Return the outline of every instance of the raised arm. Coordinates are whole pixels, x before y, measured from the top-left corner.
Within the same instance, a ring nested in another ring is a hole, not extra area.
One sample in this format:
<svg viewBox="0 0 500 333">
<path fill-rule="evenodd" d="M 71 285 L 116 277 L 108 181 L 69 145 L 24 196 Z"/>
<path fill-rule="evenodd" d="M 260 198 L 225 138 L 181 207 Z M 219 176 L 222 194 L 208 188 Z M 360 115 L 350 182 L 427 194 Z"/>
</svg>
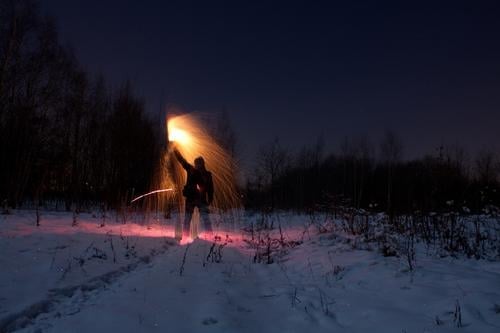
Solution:
<svg viewBox="0 0 500 333">
<path fill-rule="evenodd" d="M 189 170 L 193 168 L 193 166 L 186 161 L 186 160 L 178 150 L 177 148 L 174 148 L 174 153 L 176 157 L 179 162 L 183 167 L 185 170 Z"/>
</svg>

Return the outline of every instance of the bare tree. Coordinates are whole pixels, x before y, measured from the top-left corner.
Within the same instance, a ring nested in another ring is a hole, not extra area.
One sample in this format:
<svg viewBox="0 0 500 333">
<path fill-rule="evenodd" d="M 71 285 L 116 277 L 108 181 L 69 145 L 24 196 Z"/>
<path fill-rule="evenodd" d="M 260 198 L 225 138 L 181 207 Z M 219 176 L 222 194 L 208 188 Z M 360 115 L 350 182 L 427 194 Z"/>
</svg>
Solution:
<svg viewBox="0 0 500 333">
<path fill-rule="evenodd" d="M 132 188 L 143 190 L 150 182 L 152 164 L 156 161 L 159 137 L 152 132 L 153 125 L 145 114 L 141 101 L 128 89 L 120 90 L 113 105 L 103 79 L 93 83 L 86 72 L 81 69 L 77 59 L 68 47 L 63 47 L 59 41 L 56 27 L 52 19 L 41 16 L 36 0 L 0 0 L 0 199 L 15 207 L 26 199 L 43 200 L 44 193 L 66 201 L 67 209 L 81 201 L 83 197 L 102 200 L 105 189 L 122 196 Z"/>
<path fill-rule="evenodd" d="M 367 174 L 371 171 L 373 150 L 367 136 L 360 136 L 355 138 L 344 138 L 341 144 L 341 154 L 343 163 L 344 183 L 343 195 L 350 193 L 355 207 L 359 208 L 364 197 Z"/>
<path fill-rule="evenodd" d="M 271 209 L 275 209 L 276 199 L 276 190 L 277 180 L 284 174 L 288 167 L 290 159 L 288 151 L 281 146 L 278 138 L 276 138 L 269 144 L 261 147 L 259 150 L 257 162 L 257 176 L 264 184 L 270 188 L 271 202 Z"/>
<path fill-rule="evenodd" d="M 386 207 L 388 212 L 391 217 L 393 213 L 392 199 L 393 191 L 393 176 L 395 164 L 401 160 L 402 156 L 402 144 L 400 138 L 396 134 L 396 133 L 390 130 L 386 130 L 383 136 L 380 147 L 381 158 L 383 162 L 387 168 L 387 198 Z"/>
<path fill-rule="evenodd" d="M 14 1 L 2 0 L 0 5 L 0 159 L 5 162 L 0 167 L 0 187 L 5 192 L 1 194 L 15 204 L 23 197 L 25 192 L 37 193 L 46 177 L 47 165 L 51 160 L 43 157 L 50 148 L 49 142 L 51 125 L 57 122 L 53 117 L 64 98 L 62 88 L 67 80 L 64 74 L 67 55 L 58 42 L 54 24 L 51 19 L 40 17 L 34 1 L 26 0 Z"/>
<path fill-rule="evenodd" d="M 475 169 L 478 180 L 481 184 L 487 186 L 493 184 L 497 179 L 499 172 L 499 165 L 496 159 L 495 154 L 491 151 L 484 150 L 479 152 L 475 160 Z"/>
<path fill-rule="evenodd" d="M 323 135 L 320 135 L 312 147 L 305 147 L 301 149 L 297 156 L 295 163 L 298 167 L 303 169 L 312 168 L 317 168 L 321 163 L 324 157 L 325 145 L 325 141 Z"/>
<path fill-rule="evenodd" d="M 446 161 L 449 165 L 463 176 L 468 177 L 470 172 L 470 160 L 469 156 L 464 148 L 456 144 L 445 148 L 445 157 Z"/>
</svg>

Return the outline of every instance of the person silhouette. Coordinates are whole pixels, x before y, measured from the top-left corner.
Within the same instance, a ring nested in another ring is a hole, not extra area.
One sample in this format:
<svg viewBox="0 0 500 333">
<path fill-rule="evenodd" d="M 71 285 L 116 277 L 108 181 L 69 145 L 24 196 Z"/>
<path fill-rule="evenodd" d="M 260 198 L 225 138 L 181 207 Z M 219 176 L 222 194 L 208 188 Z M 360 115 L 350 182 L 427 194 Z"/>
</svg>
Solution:
<svg viewBox="0 0 500 333">
<path fill-rule="evenodd" d="M 185 199 L 185 216 L 183 226 L 183 233 L 182 237 L 189 237 L 192 217 L 195 207 L 197 207 L 206 233 L 210 235 L 212 234 L 212 228 L 210 219 L 208 206 L 213 202 L 214 190 L 212 175 L 205 167 L 205 162 L 202 156 L 198 157 L 194 160 L 194 166 L 188 163 L 175 146 L 174 153 L 178 161 L 187 172 L 187 180 L 182 192 Z"/>
</svg>

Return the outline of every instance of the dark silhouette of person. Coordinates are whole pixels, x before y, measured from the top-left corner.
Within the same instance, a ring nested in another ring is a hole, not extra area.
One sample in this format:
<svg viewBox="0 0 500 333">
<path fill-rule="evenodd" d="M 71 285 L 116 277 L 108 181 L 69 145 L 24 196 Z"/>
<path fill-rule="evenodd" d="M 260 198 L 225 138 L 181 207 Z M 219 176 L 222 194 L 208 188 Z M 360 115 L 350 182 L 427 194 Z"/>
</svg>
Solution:
<svg viewBox="0 0 500 333">
<path fill-rule="evenodd" d="M 189 237 L 191 221 L 195 206 L 198 208 L 203 224 L 205 232 L 212 234 L 212 229 L 211 222 L 209 216 L 209 211 L 208 206 L 212 203 L 213 199 L 214 190 L 211 172 L 206 170 L 204 160 L 201 156 L 196 158 L 194 161 L 194 166 L 187 162 L 180 152 L 174 147 L 174 153 L 177 159 L 187 173 L 187 180 L 182 192 L 185 199 L 185 215 L 183 229 L 183 237 Z"/>
</svg>

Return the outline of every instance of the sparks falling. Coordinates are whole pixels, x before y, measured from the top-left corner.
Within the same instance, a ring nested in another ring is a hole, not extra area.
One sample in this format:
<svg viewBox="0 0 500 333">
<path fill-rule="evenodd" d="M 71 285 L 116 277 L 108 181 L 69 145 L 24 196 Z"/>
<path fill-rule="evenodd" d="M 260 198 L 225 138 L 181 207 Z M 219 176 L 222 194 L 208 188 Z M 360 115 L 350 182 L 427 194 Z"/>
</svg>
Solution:
<svg viewBox="0 0 500 333">
<path fill-rule="evenodd" d="M 200 156 L 204 158 L 207 170 L 211 172 L 214 184 L 214 199 L 210 208 L 212 213 L 217 213 L 213 217 L 217 216 L 216 220 L 212 219 L 212 224 L 215 229 L 221 220 L 234 222 L 238 218 L 239 210 L 241 203 L 236 184 L 236 177 L 237 167 L 233 158 L 210 133 L 207 122 L 201 120 L 198 114 L 183 114 L 168 117 L 166 121 L 166 137 L 167 147 L 158 166 L 155 178 L 152 184 L 152 189 L 169 189 L 165 193 L 153 191 L 147 194 L 158 193 L 158 195 L 152 196 L 146 195 L 143 202 L 146 208 L 165 211 L 165 216 L 170 215 L 170 211 L 184 212 L 184 199 L 182 195 L 182 189 L 186 181 L 186 173 L 174 156 L 172 147 L 174 142 L 179 151 L 189 163 L 193 164 L 195 158 Z M 195 210 L 191 225 L 191 234 L 193 239 L 198 236 L 199 222 L 199 213 Z M 183 220 L 183 216 L 178 216 L 179 221 Z M 180 228 L 176 234 L 181 232 Z"/>
<path fill-rule="evenodd" d="M 188 162 L 192 163 L 196 157 L 202 156 L 205 160 L 207 170 L 211 171 L 213 177 L 215 192 L 213 206 L 220 209 L 227 209 L 240 207 L 240 202 L 236 186 L 236 165 L 233 158 L 230 155 L 210 134 L 196 116 L 189 114 L 185 114 L 168 118 L 167 125 L 168 141 L 172 142 L 176 142 L 178 149 Z M 185 182 L 186 175 L 178 163 L 173 162 L 175 169 L 170 176 L 175 188 L 180 189 Z M 168 155 L 168 159 L 174 159 L 169 150 Z"/>
</svg>

